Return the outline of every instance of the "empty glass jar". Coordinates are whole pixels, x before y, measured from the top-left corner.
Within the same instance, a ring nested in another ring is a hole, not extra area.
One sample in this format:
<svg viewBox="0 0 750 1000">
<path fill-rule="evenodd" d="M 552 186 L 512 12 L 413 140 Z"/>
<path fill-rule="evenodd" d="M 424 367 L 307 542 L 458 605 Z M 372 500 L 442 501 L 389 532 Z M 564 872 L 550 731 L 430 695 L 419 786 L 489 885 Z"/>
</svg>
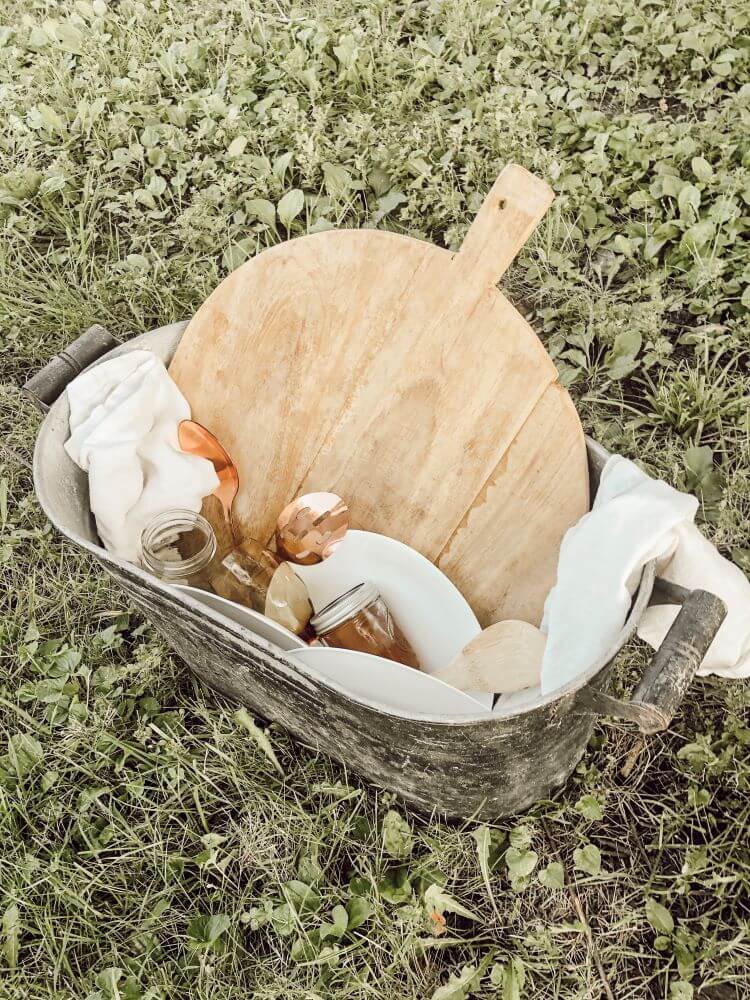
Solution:
<svg viewBox="0 0 750 1000">
<path fill-rule="evenodd" d="M 142 556 L 144 566 L 165 582 L 184 584 L 210 591 L 267 616 L 298 634 L 305 633 L 311 610 L 305 586 L 287 564 L 281 564 L 275 555 L 253 539 L 246 539 L 229 549 L 220 550 L 214 530 L 205 517 L 188 510 L 171 510 L 153 517 L 142 534 Z"/>
<path fill-rule="evenodd" d="M 166 582 L 184 584 L 208 590 L 212 589 L 210 581 L 211 569 L 217 553 L 216 537 L 210 523 L 199 514 L 188 510 L 177 509 L 166 511 L 152 518 L 142 533 L 142 560 L 145 568 Z"/>
<path fill-rule="evenodd" d="M 261 613 L 266 613 L 266 597 L 273 575 L 279 564 L 277 557 L 254 539 L 245 539 L 223 556 L 219 565 L 214 570 L 211 580 L 212 587 L 219 595 L 245 605 Z"/>
</svg>

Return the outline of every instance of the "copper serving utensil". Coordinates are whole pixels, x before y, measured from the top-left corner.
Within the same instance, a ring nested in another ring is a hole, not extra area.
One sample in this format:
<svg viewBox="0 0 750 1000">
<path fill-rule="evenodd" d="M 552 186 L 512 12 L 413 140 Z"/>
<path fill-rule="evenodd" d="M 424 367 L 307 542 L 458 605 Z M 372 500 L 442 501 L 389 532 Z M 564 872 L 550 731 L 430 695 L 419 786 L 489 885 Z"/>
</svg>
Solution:
<svg viewBox="0 0 750 1000">
<path fill-rule="evenodd" d="M 290 562 L 305 565 L 315 564 L 330 556 L 348 531 L 350 519 L 348 506 L 338 495 L 326 492 L 315 492 L 299 497 L 284 508 L 278 518 L 275 538 L 277 551 L 282 558 Z"/>
<path fill-rule="evenodd" d="M 231 516 L 231 508 L 239 488 L 239 477 L 237 468 L 227 452 L 213 434 L 200 424 L 192 420 L 182 420 L 178 426 L 178 441 L 182 451 L 207 459 L 213 464 L 219 483 L 212 495 L 217 498 L 222 508 L 225 520 L 230 529 L 233 540 L 237 543 Z"/>
</svg>

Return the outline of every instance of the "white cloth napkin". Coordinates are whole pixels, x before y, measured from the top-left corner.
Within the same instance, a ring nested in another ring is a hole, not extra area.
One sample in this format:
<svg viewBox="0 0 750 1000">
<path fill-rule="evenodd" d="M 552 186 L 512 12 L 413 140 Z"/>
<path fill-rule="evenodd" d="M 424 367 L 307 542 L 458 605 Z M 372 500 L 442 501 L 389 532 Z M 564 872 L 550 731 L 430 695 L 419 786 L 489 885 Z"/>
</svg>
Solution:
<svg viewBox="0 0 750 1000">
<path fill-rule="evenodd" d="M 108 551 L 125 560 L 140 563 L 142 529 L 153 516 L 173 507 L 199 512 L 203 498 L 213 492 L 219 482 L 212 464 L 208 460 L 181 452 L 176 431 L 180 421 L 191 417 L 189 405 L 161 362 L 152 352 L 134 349 L 86 370 L 66 387 L 70 406 L 70 436 L 64 446 L 72 460 L 89 475 L 90 504 L 101 540 Z"/>
<path fill-rule="evenodd" d="M 608 653 L 624 623 L 644 565 L 656 557 L 660 577 L 690 589 L 702 588 L 722 598 L 729 611 L 699 670 L 699 676 L 712 673 L 734 678 L 750 676 L 750 583 L 737 566 L 723 558 L 693 523 L 698 504 L 696 499 L 644 474 L 635 464 L 621 456 L 611 456 L 603 471 L 593 507 L 564 537 L 560 551 L 557 580 L 546 601 L 542 630 L 549 634 L 542 667 L 541 692 L 545 695 L 565 685 Z M 647 609 L 638 627 L 638 635 L 657 649 L 680 610 L 678 606 L 659 606 Z"/>
</svg>

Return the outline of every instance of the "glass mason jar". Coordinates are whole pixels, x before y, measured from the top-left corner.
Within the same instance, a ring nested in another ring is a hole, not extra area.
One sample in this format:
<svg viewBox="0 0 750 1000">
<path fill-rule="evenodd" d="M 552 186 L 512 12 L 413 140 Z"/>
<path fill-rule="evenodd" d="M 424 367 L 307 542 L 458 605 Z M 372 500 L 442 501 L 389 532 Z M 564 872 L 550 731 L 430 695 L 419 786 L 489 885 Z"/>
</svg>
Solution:
<svg viewBox="0 0 750 1000">
<path fill-rule="evenodd" d="M 375 586 L 369 581 L 356 586 L 331 602 L 310 620 L 320 643 L 327 646 L 350 649 L 383 657 L 417 669 L 420 667 L 416 654 L 394 620 L 388 608 Z"/>
<path fill-rule="evenodd" d="M 227 553 L 222 554 L 220 564 L 215 567 L 211 580 L 213 589 L 222 597 L 245 605 L 262 614 L 266 613 L 266 598 L 273 575 L 279 564 L 277 557 L 258 542 L 249 538 L 243 540 Z"/>
<path fill-rule="evenodd" d="M 141 539 L 143 566 L 165 582 L 194 586 L 206 590 L 211 590 L 210 569 L 216 558 L 217 548 L 216 536 L 209 522 L 198 513 L 182 509 L 172 509 L 157 515 L 150 520 L 143 531 Z"/>
<path fill-rule="evenodd" d="M 210 523 L 202 515 L 186 510 L 174 509 L 155 516 L 147 525 L 142 534 L 142 552 L 144 567 L 166 582 L 183 584 L 214 592 L 223 597 L 275 619 L 275 608 L 266 608 L 266 598 L 272 577 L 279 564 L 277 557 L 253 539 L 246 539 L 229 550 L 220 551 L 215 533 Z"/>
</svg>

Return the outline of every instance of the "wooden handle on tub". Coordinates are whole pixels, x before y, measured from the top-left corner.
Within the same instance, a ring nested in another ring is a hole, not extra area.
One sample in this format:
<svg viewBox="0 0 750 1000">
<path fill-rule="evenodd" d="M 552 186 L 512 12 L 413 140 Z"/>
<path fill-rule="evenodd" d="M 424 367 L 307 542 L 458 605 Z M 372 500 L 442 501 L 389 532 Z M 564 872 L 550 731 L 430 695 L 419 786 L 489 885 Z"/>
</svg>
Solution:
<svg viewBox="0 0 750 1000">
<path fill-rule="evenodd" d="M 631 705 L 644 709 L 644 722 L 639 725 L 643 732 L 652 733 L 667 729 L 699 667 L 727 614 L 726 605 L 716 596 L 703 590 L 694 590 L 688 594 L 680 611 L 644 674 L 631 700 Z"/>
<path fill-rule="evenodd" d="M 112 334 L 101 325 L 95 324 L 89 328 L 66 348 L 56 355 L 24 384 L 23 391 L 42 412 L 46 412 L 59 396 L 71 380 L 104 354 L 118 346 L 119 342 Z"/>
<path fill-rule="evenodd" d="M 726 616 L 727 610 L 723 601 L 711 593 L 700 590 L 689 590 L 657 579 L 651 604 L 683 604 L 681 609 L 643 676 L 630 701 L 620 700 L 600 691 L 588 689 L 584 696 L 589 708 L 602 715 L 608 715 L 634 722 L 644 734 L 652 734 L 668 728 L 694 676 Z"/>
</svg>

